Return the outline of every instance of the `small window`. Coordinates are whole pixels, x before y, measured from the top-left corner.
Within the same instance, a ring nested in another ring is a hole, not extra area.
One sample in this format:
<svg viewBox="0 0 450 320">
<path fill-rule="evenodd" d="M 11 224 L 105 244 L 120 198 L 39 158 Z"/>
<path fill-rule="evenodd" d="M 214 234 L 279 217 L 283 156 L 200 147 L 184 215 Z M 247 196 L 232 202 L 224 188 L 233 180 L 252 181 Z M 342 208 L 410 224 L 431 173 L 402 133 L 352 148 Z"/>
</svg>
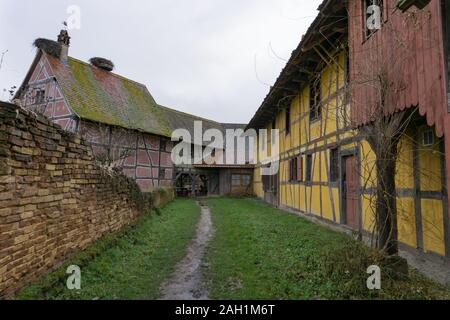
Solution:
<svg viewBox="0 0 450 320">
<path fill-rule="evenodd" d="M 433 146 L 435 143 L 434 134 L 433 130 L 425 130 L 423 134 L 423 145 L 429 147 L 429 146 Z"/>
<path fill-rule="evenodd" d="M 329 163 L 330 169 L 330 182 L 335 182 L 339 180 L 339 153 L 338 149 L 331 149 L 330 152 L 330 165 Z"/>
<path fill-rule="evenodd" d="M 285 118 L 285 123 L 286 131 L 286 135 L 290 134 L 291 126 L 291 117 L 290 108 L 288 108 L 286 109 Z"/>
<path fill-rule="evenodd" d="M 242 175 L 242 180 L 243 186 L 247 186 L 246 187 L 251 185 L 252 179 L 251 180 L 251 175 Z"/>
<path fill-rule="evenodd" d="M 312 181 L 312 155 L 307 155 L 306 158 L 306 170 L 305 181 L 310 182 Z"/>
<path fill-rule="evenodd" d="M 312 82 L 310 86 L 310 120 L 313 121 L 319 120 L 321 116 L 322 111 L 321 102 L 321 76 L 317 76 Z"/>
<path fill-rule="evenodd" d="M 241 186 L 241 175 L 232 175 L 232 186 Z"/>
<path fill-rule="evenodd" d="M 166 151 L 166 148 L 167 144 L 166 140 L 161 140 L 160 145 L 160 150 L 162 151 Z"/>
<path fill-rule="evenodd" d="M 297 157 L 297 181 L 301 182 L 302 180 L 303 182 L 303 158 L 304 157 L 301 156 Z"/>
<path fill-rule="evenodd" d="M 36 90 L 35 97 L 35 104 L 40 104 L 44 103 L 45 99 L 45 90 L 38 89 L 40 90 Z"/>
<path fill-rule="evenodd" d="M 363 0 L 364 5 L 363 6 L 364 12 L 363 17 L 365 17 L 364 25 L 365 33 L 365 37 L 366 39 L 370 38 L 373 34 L 381 28 L 383 20 L 383 12 L 384 8 L 383 4 L 383 0 Z"/>
<path fill-rule="evenodd" d="M 292 158 L 294 159 L 289 160 L 289 180 L 290 182 L 294 182 L 297 181 L 297 158 Z"/>
</svg>

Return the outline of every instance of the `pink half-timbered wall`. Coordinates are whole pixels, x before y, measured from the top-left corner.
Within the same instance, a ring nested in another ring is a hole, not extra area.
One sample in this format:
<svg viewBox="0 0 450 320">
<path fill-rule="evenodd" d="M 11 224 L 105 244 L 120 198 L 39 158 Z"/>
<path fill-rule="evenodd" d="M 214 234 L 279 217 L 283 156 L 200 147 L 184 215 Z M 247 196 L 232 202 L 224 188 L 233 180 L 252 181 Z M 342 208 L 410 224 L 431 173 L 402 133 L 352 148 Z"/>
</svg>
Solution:
<svg viewBox="0 0 450 320">
<path fill-rule="evenodd" d="M 34 70 L 27 85 L 27 89 L 22 97 L 22 104 L 24 107 L 45 115 L 66 130 L 72 132 L 76 132 L 77 128 L 78 120 L 74 113 L 70 109 L 55 78 L 52 70 L 45 56 L 42 56 Z M 38 92 L 44 89 L 44 99 L 38 100 L 39 96 Z"/>
<path fill-rule="evenodd" d="M 140 132 L 106 125 L 79 119 L 69 106 L 47 60 L 43 55 L 33 71 L 25 91 L 21 98 L 23 107 L 45 115 L 64 129 L 68 131 L 78 133 L 92 144 L 94 155 L 100 158 L 104 157 L 105 153 L 109 153 L 111 158 L 116 160 L 115 165 L 123 169 L 124 174 L 135 179 L 144 192 L 149 191 L 156 187 L 173 185 L 174 166 L 171 160 L 171 152 L 174 144 L 167 138 Z M 45 93 L 43 99 L 39 99 L 39 92 L 43 89 Z"/>
<path fill-rule="evenodd" d="M 107 153 L 109 153 L 117 166 L 123 168 L 123 173 L 136 180 L 143 191 L 148 191 L 155 187 L 162 186 L 172 186 L 173 174 L 173 164 L 171 160 L 171 152 L 174 144 L 166 138 L 130 130 L 84 121 L 80 122 L 80 130 L 81 134 L 87 141 L 91 142 L 94 153 L 97 157 L 101 158 Z"/>
</svg>

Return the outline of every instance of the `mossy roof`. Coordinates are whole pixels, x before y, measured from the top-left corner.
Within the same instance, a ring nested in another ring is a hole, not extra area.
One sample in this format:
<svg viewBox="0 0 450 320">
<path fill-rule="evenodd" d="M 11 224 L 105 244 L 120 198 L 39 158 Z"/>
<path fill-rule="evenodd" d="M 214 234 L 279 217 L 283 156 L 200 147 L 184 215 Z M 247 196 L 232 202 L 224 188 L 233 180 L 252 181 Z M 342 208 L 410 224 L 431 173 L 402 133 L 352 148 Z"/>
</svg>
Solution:
<svg viewBox="0 0 450 320">
<path fill-rule="evenodd" d="M 111 72 L 106 71 L 69 56 L 67 63 L 63 63 L 58 59 L 47 54 L 45 54 L 52 68 L 56 78 L 71 109 L 82 119 L 135 130 L 162 136 L 170 137 L 173 130 L 181 128 L 187 129 L 193 134 L 194 121 L 202 121 L 204 130 L 212 128 L 224 129 L 220 123 L 202 118 L 159 105 L 152 96 L 145 85 L 136 82 Z"/>
</svg>

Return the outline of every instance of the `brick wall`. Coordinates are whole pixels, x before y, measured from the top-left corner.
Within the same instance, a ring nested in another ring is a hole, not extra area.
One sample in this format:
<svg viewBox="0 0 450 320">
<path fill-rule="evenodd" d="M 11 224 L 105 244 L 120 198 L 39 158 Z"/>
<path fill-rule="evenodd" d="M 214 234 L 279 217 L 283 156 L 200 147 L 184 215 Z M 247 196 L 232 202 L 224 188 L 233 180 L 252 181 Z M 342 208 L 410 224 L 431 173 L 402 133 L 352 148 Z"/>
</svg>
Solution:
<svg viewBox="0 0 450 320">
<path fill-rule="evenodd" d="M 98 167 L 93 160 L 91 145 L 76 135 L 67 133 L 44 117 L 35 115 L 9 104 L 0 103 L 0 296 L 12 293 L 25 284 L 64 262 L 69 256 L 79 251 L 104 235 L 116 231 L 133 222 L 150 207 L 151 198 L 161 198 L 164 202 L 172 199 L 174 192 L 160 193 L 155 197 L 144 196 L 134 181 L 120 174 L 111 174 Z"/>
</svg>

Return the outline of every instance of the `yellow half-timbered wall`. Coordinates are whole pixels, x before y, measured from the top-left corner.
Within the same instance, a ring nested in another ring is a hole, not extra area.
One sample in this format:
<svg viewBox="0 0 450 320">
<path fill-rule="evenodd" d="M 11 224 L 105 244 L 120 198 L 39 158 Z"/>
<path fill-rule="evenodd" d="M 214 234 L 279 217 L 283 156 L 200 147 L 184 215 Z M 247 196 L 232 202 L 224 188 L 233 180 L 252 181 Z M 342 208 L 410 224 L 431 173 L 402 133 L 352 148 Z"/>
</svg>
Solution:
<svg viewBox="0 0 450 320">
<path fill-rule="evenodd" d="M 344 185 L 342 168 L 344 155 L 354 155 L 357 160 L 356 170 L 359 182 L 358 198 L 359 231 L 368 235 L 374 231 L 375 194 L 375 156 L 368 142 L 361 139 L 357 131 L 350 129 L 350 103 L 347 97 L 346 54 L 342 51 L 336 53 L 333 58 L 326 62 L 320 72 L 322 114 L 318 121 L 310 121 L 310 85 L 299 88 L 298 94 L 293 97 L 289 107 L 290 113 L 290 132 L 286 133 L 286 110 L 279 110 L 274 120 L 276 129 L 280 130 L 280 169 L 278 178 L 277 203 L 281 208 L 290 209 L 321 218 L 335 224 L 347 225 L 343 190 Z M 414 122 L 400 142 L 396 178 L 398 198 L 398 221 L 399 241 L 406 245 L 443 256 L 446 256 L 445 235 L 445 212 L 447 205 L 447 198 L 443 189 L 443 154 L 441 148 L 442 143 L 434 134 L 433 128 Z M 290 181 L 290 160 L 301 156 L 303 180 L 299 181 Z M 339 175 L 335 182 L 330 180 L 331 151 L 336 149 L 339 155 Z M 260 171 L 260 164 L 255 167 L 254 192 L 259 198 L 266 199 Z M 429 146 L 423 144 L 423 133 L 431 128 L 435 142 Z M 309 154 L 312 158 L 311 181 L 305 181 L 307 165 L 305 160 Z M 266 128 L 269 133 L 273 125 L 267 122 Z M 266 146 L 270 151 L 270 138 Z"/>
</svg>

